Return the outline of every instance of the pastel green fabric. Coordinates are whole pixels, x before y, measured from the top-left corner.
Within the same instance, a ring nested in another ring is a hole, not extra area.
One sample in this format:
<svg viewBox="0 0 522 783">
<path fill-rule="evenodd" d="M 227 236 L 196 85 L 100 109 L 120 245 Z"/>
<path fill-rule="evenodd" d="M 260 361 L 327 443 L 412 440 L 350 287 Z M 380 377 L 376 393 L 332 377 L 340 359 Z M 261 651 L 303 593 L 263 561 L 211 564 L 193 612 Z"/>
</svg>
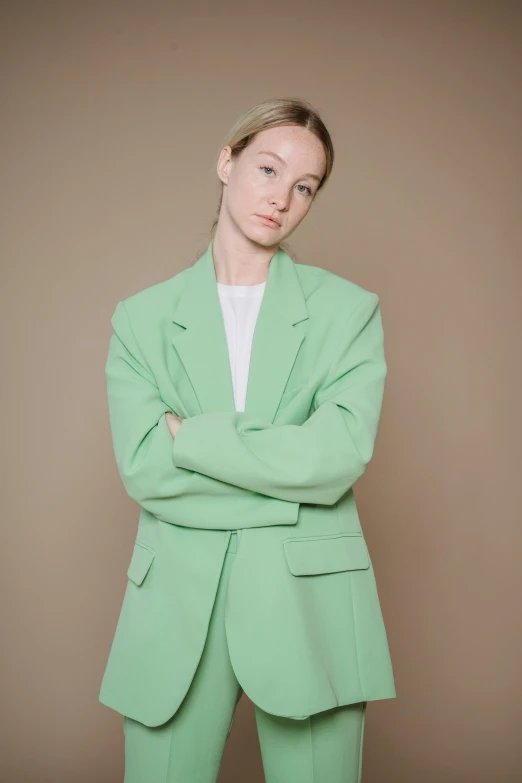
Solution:
<svg viewBox="0 0 522 783">
<path fill-rule="evenodd" d="M 253 340 L 245 412 L 235 411 L 229 357 L 210 243 L 206 251 L 191 267 L 118 303 L 114 311 L 106 368 L 109 414 L 116 462 L 125 490 L 141 507 L 123 604 L 100 691 L 101 702 L 149 726 L 159 726 L 173 715 L 187 692 L 201 656 L 231 530 L 238 530 L 238 549 L 228 587 L 225 623 L 232 664 L 239 682 L 254 703 L 270 714 L 302 718 L 337 705 L 396 697 L 387 638 L 372 563 L 360 522 L 353 487 L 371 461 L 379 422 L 387 372 L 379 297 L 356 284 L 320 267 L 295 263 L 280 247 L 272 258 Z M 174 440 L 166 424 L 166 410 L 184 419 Z"/>
<path fill-rule="evenodd" d="M 215 783 L 219 777 L 225 746 L 232 729 L 236 710 L 242 691 L 231 664 L 224 622 L 228 585 L 237 549 L 237 535 L 231 535 L 210 620 L 204 648 L 193 682 L 182 704 L 172 718 L 160 726 L 150 727 L 125 716 L 123 722 L 125 746 L 125 783 Z M 265 782 L 271 783 L 361 783 L 366 702 L 342 706 L 312 715 L 299 721 L 268 714 L 255 705 L 254 711 Z"/>
</svg>

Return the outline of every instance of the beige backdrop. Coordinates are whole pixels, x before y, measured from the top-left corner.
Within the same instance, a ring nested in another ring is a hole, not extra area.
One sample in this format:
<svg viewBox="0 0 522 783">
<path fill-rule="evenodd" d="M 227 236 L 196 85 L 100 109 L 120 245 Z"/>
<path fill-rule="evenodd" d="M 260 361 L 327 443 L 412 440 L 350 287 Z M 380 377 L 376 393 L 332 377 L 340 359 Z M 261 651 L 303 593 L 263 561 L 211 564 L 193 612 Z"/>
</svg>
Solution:
<svg viewBox="0 0 522 783">
<path fill-rule="evenodd" d="M 2 181 L 3 451 L 3 564 L 1 780 L 7 783 L 116 783 L 124 778 L 122 717 L 98 703 L 98 690 L 122 600 L 139 509 L 125 494 L 113 458 L 103 372 L 116 302 L 185 268 L 206 249 L 219 193 L 215 162 L 228 128 L 250 106 L 271 96 L 306 97 L 323 113 L 337 152 L 332 179 L 290 242 L 298 261 L 326 267 L 380 294 L 390 370 L 375 458 L 355 490 L 375 568 L 394 661 L 398 698 L 369 705 L 364 751 L 364 783 L 514 783 L 522 778 L 521 727 L 521 330 L 521 3 L 512 2 L 282 2 L 97 2 L 4 0 L 1 7 Z M 225 754 L 221 781 L 263 781 L 252 703 L 243 696 Z"/>
</svg>

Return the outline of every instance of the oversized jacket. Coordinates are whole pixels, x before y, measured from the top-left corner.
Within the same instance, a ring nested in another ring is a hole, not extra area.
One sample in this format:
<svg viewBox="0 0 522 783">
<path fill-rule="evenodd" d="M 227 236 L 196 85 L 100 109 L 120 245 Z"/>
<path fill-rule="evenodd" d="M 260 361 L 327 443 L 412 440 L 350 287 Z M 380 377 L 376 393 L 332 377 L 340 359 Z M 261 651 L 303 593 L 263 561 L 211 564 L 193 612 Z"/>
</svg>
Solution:
<svg viewBox="0 0 522 783">
<path fill-rule="evenodd" d="M 238 546 L 227 590 L 225 625 L 232 665 L 242 689 L 252 701 L 268 713 L 299 719 L 342 704 L 396 697 L 390 653 L 372 564 L 352 489 L 370 462 L 378 429 L 387 370 L 379 298 L 375 293 L 320 267 L 296 263 L 280 246 L 272 257 L 253 339 L 245 411 L 235 411 L 226 333 L 218 295 L 211 241 L 206 251 L 192 266 L 117 303 L 114 312 L 106 368 L 109 415 L 116 462 L 125 490 L 141 507 L 123 603 L 98 697 L 103 704 L 152 728 L 173 717 L 189 688 L 201 656 L 231 530 L 238 530 Z M 165 417 L 168 410 L 184 419 L 173 439 Z"/>
</svg>

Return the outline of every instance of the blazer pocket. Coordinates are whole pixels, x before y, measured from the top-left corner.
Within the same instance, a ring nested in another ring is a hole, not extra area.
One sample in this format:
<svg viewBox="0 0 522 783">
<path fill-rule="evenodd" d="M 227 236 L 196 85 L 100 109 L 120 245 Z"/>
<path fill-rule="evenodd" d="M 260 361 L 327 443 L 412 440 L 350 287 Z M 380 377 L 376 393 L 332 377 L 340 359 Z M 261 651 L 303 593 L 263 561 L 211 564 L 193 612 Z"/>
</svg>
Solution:
<svg viewBox="0 0 522 783">
<path fill-rule="evenodd" d="M 146 545 L 140 542 L 136 541 L 130 563 L 127 572 L 127 577 L 138 586 L 142 584 L 149 570 L 155 556 L 155 552 Z"/>
<path fill-rule="evenodd" d="M 285 539 L 283 543 L 286 560 L 291 573 L 296 576 L 322 574 L 343 571 L 368 569 L 370 565 L 369 552 L 362 532 L 354 532 L 317 536 Z"/>
</svg>

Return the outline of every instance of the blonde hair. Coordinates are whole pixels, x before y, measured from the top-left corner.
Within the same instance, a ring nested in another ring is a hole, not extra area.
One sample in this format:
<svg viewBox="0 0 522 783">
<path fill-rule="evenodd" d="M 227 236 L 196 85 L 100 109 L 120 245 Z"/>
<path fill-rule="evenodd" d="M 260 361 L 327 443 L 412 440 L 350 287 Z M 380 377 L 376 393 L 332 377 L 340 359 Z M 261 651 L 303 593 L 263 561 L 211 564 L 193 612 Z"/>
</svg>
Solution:
<svg viewBox="0 0 522 783">
<path fill-rule="evenodd" d="M 332 141 L 329 133 L 318 113 L 306 100 L 287 98 L 276 98 L 264 101 L 254 106 L 241 116 L 229 132 L 222 146 L 230 145 L 232 152 L 232 157 L 238 156 L 254 139 L 259 132 L 271 128 L 284 125 L 297 125 L 309 129 L 319 140 L 322 144 L 326 155 L 326 170 L 316 192 L 323 188 L 330 175 L 333 166 L 334 152 Z M 214 219 L 211 230 L 213 236 L 218 221 L 222 203 L 223 187 L 222 183 L 216 218 Z"/>
</svg>

